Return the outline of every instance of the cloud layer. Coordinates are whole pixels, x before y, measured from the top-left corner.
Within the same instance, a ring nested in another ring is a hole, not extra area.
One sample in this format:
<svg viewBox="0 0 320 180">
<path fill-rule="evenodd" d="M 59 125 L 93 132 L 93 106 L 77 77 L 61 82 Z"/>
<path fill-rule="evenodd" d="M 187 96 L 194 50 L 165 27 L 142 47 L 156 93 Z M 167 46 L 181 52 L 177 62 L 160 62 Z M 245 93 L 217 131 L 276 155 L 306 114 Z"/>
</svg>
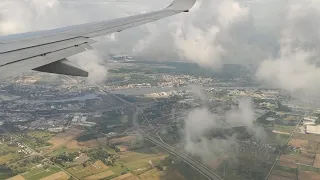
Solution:
<svg viewBox="0 0 320 180">
<path fill-rule="evenodd" d="M 183 60 L 197 63 L 205 67 L 218 68 L 224 63 L 255 64 L 258 68 L 256 74 L 257 79 L 269 85 L 285 89 L 295 94 L 314 97 L 320 85 L 317 80 L 320 75 L 319 65 L 320 21 L 320 2 L 316 0 L 307 0 L 303 1 L 295 0 L 261 0 L 251 1 L 229 0 L 199 0 L 189 13 L 185 13 L 118 33 L 111 36 L 99 38 L 100 42 L 94 47 L 98 52 L 87 62 L 100 66 L 105 59 L 102 55 L 110 53 L 125 53 L 145 56 L 157 60 Z M 76 1 L 72 0 L 2 0 L 0 4 L 0 35 L 35 30 L 52 28 L 131 15 L 163 8 L 169 4 L 170 0 L 160 1 L 154 0 L 124 1 L 97 0 L 93 1 L 85 0 Z M 81 54 L 75 59 L 81 59 Z"/>
</svg>

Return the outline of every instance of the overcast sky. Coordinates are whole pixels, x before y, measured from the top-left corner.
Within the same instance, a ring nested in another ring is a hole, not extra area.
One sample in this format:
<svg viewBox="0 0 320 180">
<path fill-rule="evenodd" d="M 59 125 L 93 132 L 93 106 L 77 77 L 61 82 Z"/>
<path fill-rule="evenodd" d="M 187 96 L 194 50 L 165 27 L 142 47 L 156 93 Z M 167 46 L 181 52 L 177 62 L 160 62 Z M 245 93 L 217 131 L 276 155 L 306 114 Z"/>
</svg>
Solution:
<svg viewBox="0 0 320 180">
<path fill-rule="evenodd" d="M 107 36 L 99 38 L 100 42 L 94 46 L 96 50 L 72 58 L 79 60 L 81 65 L 87 68 L 105 70 L 101 65 L 106 60 L 100 55 L 111 53 L 123 53 L 147 56 L 151 59 L 160 60 L 178 60 L 194 62 L 206 67 L 218 68 L 224 63 L 255 64 L 259 67 L 255 75 L 261 82 L 296 93 L 316 97 L 320 86 L 320 70 L 317 65 L 319 61 L 320 43 L 320 0 L 199 0 L 189 13 L 184 13 L 152 23 Z M 47 29 L 69 25 L 102 20 L 146 12 L 163 8 L 170 4 L 170 0 L 64 0 L 1 0 L 0 5 L 0 35 L 36 30 Z M 102 76 L 98 72 L 95 76 Z"/>
</svg>

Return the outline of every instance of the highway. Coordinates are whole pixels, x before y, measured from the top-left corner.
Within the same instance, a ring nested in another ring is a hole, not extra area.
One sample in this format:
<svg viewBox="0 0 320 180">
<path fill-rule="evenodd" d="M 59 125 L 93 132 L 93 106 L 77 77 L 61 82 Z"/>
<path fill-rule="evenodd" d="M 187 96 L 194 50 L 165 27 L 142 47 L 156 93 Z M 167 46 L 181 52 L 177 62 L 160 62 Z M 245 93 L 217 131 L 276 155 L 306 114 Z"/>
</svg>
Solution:
<svg viewBox="0 0 320 180">
<path fill-rule="evenodd" d="M 198 161 L 194 159 L 180 150 L 173 147 L 169 145 L 154 138 L 143 130 L 140 126 L 138 122 L 138 117 L 140 112 L 143 116 L 142 111 L 139 107 L 134 104 L 123 99 L 107 91 L 103 91 L 113 96 L 126 104 L 130 104 L 131 106 L 135 108 L 135 110 L 133 116 L 133 124 L 136 129 L 143 135 L 146 140 L 153 143 L 174 155 L 183 161 L 197 171 L 210 180 L 223 180 L 220 176 L 215 173 L 210 169 Z"/>
<path fill-rule="evenodd" d="M 154 138 L 141 129 L 137 121 L 140 110 L 141 111 L 138 107 L 134 114 L 133 119 L 133 124 L 144 137 L 147 140 L 151 142 L 164 149 L 170 153 L 176 156 L 180 159 L 182 160 L 200 173 L 208 179 L 213 180 L 222 180 L 222 178 L 207 167 L 199 162 L 188 155 L 184 153 L 180 150 L 173 147 L 169 145 Z"/>
<path fill-rule="evenodd" d="M 222 180 L 222 178 L 213 172 L 208 168 L 207 167 L 196 160 L 192 158 L 186 154 L 182 153 L 181 150 L 179 150 L 165 143 L 159 141 L 147 134 L 143 137 L 145 137 L 145 139 L 151 142 L 164 149 L 170 153 L 176 156 L 182 160 L 190 166 L 196 170 L 208 179 L 211 180 Z"/>
</svg>

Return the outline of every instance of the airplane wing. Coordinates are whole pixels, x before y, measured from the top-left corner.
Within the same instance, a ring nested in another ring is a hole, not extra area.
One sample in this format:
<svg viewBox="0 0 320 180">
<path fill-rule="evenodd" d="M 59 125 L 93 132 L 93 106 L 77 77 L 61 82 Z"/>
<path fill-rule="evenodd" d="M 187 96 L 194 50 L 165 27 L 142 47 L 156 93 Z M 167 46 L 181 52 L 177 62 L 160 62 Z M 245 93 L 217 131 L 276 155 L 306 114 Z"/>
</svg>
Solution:
<svg viewBox="0 0 320 180">
<path fill-rule="evenodd" d="M 162 10 L 126 17 L 105 21 L 84 24 L 65 27 L 56 29 L 32 32 L 4 36 L 0 36 L 0 77 L 6 77 L 18 74 L 27 71 L 32 70 L 51 73 L 87 77 L 89 73 L 77 67 L 65 58 L 91 49 L 90 44 L 97 42 L 90 38 L 109 34 L 107 33 L 119 32 L 125 29 L 137 26 L 170 16 L 183 12 L 187 12 L 195 4 L 196 0 L 174 0 L 170 6 Z"/>
</svg>

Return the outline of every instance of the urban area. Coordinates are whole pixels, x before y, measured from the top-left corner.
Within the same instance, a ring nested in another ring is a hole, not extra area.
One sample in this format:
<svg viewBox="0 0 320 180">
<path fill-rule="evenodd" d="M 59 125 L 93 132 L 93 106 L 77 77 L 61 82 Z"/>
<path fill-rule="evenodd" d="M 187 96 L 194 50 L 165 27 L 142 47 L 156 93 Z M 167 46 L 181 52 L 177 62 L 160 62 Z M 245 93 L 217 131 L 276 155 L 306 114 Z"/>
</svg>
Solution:
<svg viewBox="0 0 320 180">
<path fill-rule="evenodd" d="M 128 180 L 142 179 L 177 180 L 193 179 L 232 180 L 313 180 L 320 179 L 320 109 L 314 108 L 311 101 L 302 101 L 295 98 L 286 91 L 259 86 L 252 77 L 250 68 L 237 65 L 225 65 L 220 72 L 203 68 L 191 63 L 143 61 L 126 55 L 110 55 L 107 78 L 104 82 L 97 85 L 89 82 L 84 78 L 35 73 L 31 72 L 0 82 L 0 179 L 21 180 L 51 180 L 55 179 L 66 180 L 95 180 L 99 179 Z"/>
</svg>

